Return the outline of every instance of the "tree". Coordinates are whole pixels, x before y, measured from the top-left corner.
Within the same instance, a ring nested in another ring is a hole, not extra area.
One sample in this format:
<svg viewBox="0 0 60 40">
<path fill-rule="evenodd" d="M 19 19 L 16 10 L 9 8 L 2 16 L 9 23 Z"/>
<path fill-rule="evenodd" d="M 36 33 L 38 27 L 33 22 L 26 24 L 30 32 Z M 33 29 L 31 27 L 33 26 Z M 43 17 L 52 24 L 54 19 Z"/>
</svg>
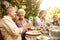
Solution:
<svg viewBox="0 0 60 40">
<path fill-rule="evenodd" d="M 27 12 L 26 17 L 30 18 L 28 17 L 32 16 L 34 19 L 35 15 L 36 17 L 39 11 L 39 7 L 41 2 L 40 0 L 26 0 L 26 8 L 27 6 L 26 11 Z"/>
<path fill-rule="evenodd" d="M 9 7 L 11 4 L 12 6 L 17 6 L 17 7 L 19 9 L 19 8 L 22 8 L 25 9 L 26 12 L 26 16 L 24 17 L 29 18 L 31 16 L 34 18 L 35 16 L 37 16 L 38 13 L 39 12 L 39 6 L 40 6 L 41 0 L 1 0 L 0 3 L 2 9 L 1 9 L 1 13 L 0 13 L 3 16 L 5 15 L 5 11 L 6 11 L 6 5 L 3 4 L 4 1 L 7 1 L 9 3 Z M 4 10 L 2 11 L 2 10 Z M 3 8 L 2 7 L 3 7 Z M 3 14 L 2 14 L 3 13 Z"/>
</svg>

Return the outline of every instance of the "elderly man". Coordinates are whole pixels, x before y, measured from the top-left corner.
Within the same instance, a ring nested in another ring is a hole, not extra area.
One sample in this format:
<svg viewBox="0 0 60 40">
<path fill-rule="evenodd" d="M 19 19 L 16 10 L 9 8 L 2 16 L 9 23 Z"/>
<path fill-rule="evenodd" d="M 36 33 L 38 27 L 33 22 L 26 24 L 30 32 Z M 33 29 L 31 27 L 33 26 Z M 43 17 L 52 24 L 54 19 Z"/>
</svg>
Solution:
<svg viewBox="0 0 60 40">
<path fill-rule="evenodd" d="M 15 14 L 16 11 L 14 7 L 9 7 L 11 8 L 8 8 L 6 13 L 7 13 L 6 17 L 5 15 L 4 18 L 1 19 L 0 24 L 0 28 L 2 35 L 4 39 L 5 40 L 21 40 L 21 33 L 27 30 L 24 29 L 27 29 L 29 25 L 30 28 L 30 24 L 26 25 L 26 27 L 20 28 L 18 28 L 12 19 L 16 18 L 15 17 L 16 12 Z"/>
</svg>

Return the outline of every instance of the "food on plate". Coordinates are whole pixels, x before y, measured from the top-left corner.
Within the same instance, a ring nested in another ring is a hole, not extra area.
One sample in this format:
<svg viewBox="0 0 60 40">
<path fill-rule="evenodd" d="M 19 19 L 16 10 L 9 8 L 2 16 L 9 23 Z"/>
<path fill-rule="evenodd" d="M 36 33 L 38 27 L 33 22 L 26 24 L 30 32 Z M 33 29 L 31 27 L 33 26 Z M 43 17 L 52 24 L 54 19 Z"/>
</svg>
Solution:
<svg viewBox="0 0 60 40">
<path fill-rule="evenodd" d="M 40 35 L 42 33 L 40 31 L 34 30 L 32 31 L 25 32 L 27 33 L 25 34 L 34 35 Z"/>
<path fill-rule="evenodd" d="M 40 40 L 46 40 L 46 39 L 43 35 L 42 37 L 41 35 Z"/>
<path fill-rule="evenodd" d="M 37 29 L 37 28 L 32 26 L 31 29 Z"/>
<path fill-rule="evenodd" d="M 35 30 L 33 30 L 32 33 L 41 33 L 39 31 Z"/>
</svg>

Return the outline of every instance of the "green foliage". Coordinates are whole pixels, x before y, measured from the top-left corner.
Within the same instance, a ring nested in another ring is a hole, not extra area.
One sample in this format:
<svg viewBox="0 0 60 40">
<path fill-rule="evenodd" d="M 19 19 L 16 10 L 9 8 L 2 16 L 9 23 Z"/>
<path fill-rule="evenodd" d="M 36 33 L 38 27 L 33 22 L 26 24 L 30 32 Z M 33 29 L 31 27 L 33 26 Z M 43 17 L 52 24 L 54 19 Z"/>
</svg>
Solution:
<svg viewBox="0 0 60 40">
<path fill-rule="evenodd" d="M 1 18 L 5 15 L 6 9 L 5 4 L 4 6 L 2 1 L 0 1 L 0 18 Z"/>
<path fill-rule="evenodd" d="M 34 0 L 26 0 L 26 6 L 27 6 L 26 10 L 27 8 L 26 12 L 27 12 L 26 16 L 28 19 L 31 15 L 34 19 L 35 15 L 36 17 L 39 11 L 40 1 Z"/>
<path fill-rule="evenodd" d="M 50 13 L 50 19 L 52 19 L 53 15 L 58 15 L 60 17 L 59 13 L 60 15 L 60 7 L 56 7 L 52 9 Z"/>
<path fill-rule="evenodd" d="M 18 9 L 21 8 L 25 9 L 26 13 L 26 16 L 24 17 L 29 18 L 31 15 L 34 19 L 35 15 L 36 17 L 39 11 L 40 1 L 41 0 L 5 0 L 2 2 L 1 0 L 0 2 L 1 2 L 0 6 L 1 4 L 1 15 L 4 16 L 5 14 L 6 9 L 6 5 L 3 5 L 3 2 L 5 1 L 6 1 L 10 4 L 8 5 L 17 6 Z M 2 10 L 3 10 L 3 11 L 2 12 Z"/>
</svg>

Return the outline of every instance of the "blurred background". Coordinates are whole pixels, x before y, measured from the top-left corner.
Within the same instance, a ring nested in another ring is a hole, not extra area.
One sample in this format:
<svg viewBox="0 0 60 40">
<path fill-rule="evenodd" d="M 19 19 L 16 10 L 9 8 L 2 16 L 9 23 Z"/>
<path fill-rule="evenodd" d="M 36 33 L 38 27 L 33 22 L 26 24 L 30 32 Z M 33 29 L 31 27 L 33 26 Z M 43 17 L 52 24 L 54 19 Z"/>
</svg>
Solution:
<svg viewBox="0 0 60 40">
<path fill-rule="evenodd" d="M 16 9 L 23 8 L 26 12 L 25 18 L 26 17 L 28 19 L 33 19 L 37 16 L 41 9 L 42 10 L 46 10 L 47 11 L 46 18 L 50 19 L 51 21 L 54 14 L 57 14 L 60 18 L 59 14 L 60 16 L 60 0 L 0 0 L 0 20 L 5 14 L 6 16 L 6 9 L 10 6 L 16 7 Z"/>
</svg>

